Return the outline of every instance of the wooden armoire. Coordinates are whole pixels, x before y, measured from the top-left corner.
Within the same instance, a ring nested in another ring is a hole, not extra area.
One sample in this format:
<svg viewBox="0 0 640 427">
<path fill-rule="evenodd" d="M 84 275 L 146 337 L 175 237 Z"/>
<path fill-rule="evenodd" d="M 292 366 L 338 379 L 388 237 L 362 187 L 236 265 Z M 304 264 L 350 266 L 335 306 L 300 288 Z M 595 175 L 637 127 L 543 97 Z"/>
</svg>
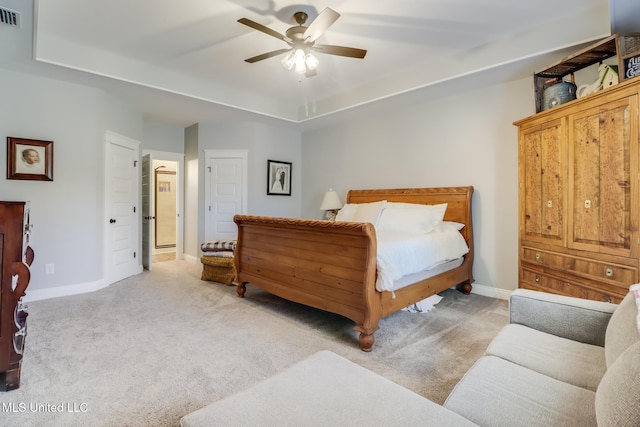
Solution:
<svg viewBox="0 0 640 427">
<path fill-rule="evenodd" d="M 23 202 L 0 202 L 0 270 L 1 274 L 0 291 L 0 390 L 5 391 L 18 388 L 20 384 L 21 365 L 26 335 L 26 308 L 22 302 L 22 298 L 29 283 L 30 277 L 29 267 L 33 261 L 34 254 L 28 243 L 30 229 L 28 210 Z"/>
<path fill-rule="evenodd" d="M 639 282 L 640 252 L 640 159 L 639 114 L 640 76 L 609 88 L 542 112 L 517 122 L 519 138 L 519 287 L 617 303 L 628 293 L 629 285 Z"/>
</svg>

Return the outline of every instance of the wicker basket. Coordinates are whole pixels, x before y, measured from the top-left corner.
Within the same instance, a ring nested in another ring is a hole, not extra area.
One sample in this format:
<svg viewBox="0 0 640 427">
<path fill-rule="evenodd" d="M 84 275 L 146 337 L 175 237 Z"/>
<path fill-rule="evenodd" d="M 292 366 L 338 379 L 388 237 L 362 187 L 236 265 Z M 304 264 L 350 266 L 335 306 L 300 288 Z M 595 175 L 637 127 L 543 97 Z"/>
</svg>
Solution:
<svg viewBox="0 0 640 427">
<path fill-rule="evenodd" d="M 201 280 L 213 281 L 229 285 L 233 285 L 236 277 L 236 271 L 233 257 L 202 256 L 201 261 L 203 265 Z"/>
</svg>

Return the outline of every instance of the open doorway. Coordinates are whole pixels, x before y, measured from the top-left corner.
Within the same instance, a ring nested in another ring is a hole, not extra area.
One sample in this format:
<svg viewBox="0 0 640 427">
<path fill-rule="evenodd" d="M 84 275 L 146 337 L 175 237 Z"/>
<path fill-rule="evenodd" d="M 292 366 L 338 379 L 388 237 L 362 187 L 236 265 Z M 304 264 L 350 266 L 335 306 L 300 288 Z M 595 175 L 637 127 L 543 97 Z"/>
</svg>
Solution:
<svg viewBox="0 0 640 427">
<path fill-rule="evenodd" d="M 175 260 L 176 258 L 178 219 L 177 162 L 173 161 L 161 160 L 154 159 L 152 162 L 152 168 L 154 176 L 153 183 L 154 201 L 153 212 L 155 213 L 152 225 L 152 262 L 158 262 Z"/>
<path fill-rule="evenodd" d="M 183 248 L 184 224 L 183 218 L 184 206 L 184 154 L 156 151 L 150 151 L 144 150 L 142 158 L 141 178 L 142 186 L 141 196 L 142 202 L 142 263 L 144 268 L 151 271 L 154 262 L 160 262 L 184 258 Z"/>
</svg>

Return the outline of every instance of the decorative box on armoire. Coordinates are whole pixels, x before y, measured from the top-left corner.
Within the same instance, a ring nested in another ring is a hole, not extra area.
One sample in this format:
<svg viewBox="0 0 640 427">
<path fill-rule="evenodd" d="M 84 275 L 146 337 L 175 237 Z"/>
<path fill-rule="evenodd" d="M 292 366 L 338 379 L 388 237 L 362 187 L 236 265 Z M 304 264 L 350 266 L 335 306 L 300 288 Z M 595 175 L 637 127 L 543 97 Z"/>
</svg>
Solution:
<svg viewBox="0 0 640 427">
<path fill-rule="evenodd" d="M 640 156 L 639 113 L 640 77 L 627 80 L 609 88 L 534 115 L 515 123 L 519 130 L 519 287 L 617 303 L 628 293 L 629 285 L 639 281 L 640 239 Z"/>
<path fill-rule="evenodd" d="M 22 302 L 22 298 L 29 283 L 30 277 L 29 267 L 33 261 L 34 254 L 28 243 L 30 229 L 29 220 L 29 212 L 24 202 L 0 202 L 0 269 L 1 273 L 0 314 L 0 390 L 6 391 L 15 389 L 19 387 L 21 366 L 26 334 L 26 308 Z"/>
</svg>

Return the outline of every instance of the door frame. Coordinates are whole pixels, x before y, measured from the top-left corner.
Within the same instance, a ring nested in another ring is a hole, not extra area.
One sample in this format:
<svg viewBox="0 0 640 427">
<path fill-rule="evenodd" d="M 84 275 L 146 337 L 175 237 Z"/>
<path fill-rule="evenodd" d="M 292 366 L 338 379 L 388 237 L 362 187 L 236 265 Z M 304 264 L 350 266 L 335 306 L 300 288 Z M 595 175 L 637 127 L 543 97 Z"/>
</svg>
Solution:
<svg viewBox="0 0 640 427">
<path fill-rule="evenodd" d="M 178 217 L 176 226 L 177 230 L 176 243 L 176 259 L 184 259 L 184 204 L 185 192 L 184 187 L 185 183 L 184 179 L 185 167 L 185 154 L 162 151 L 143 149 L 142 156 L 150 154 L 150 161 L 172 161 L 177 163 L 176 177 L 177 195 L 177 213 Z M 152 173 L 151 180 L 152 189 L 155 188 L 155 177 Z M 152 216 L 155 215 L 154 207 L 151 207 Z M 149 245 L 152 245 L 154 239 L 149 239 Z M 152 254 L 152 247 L 148 248 Z"/>
</svg>

